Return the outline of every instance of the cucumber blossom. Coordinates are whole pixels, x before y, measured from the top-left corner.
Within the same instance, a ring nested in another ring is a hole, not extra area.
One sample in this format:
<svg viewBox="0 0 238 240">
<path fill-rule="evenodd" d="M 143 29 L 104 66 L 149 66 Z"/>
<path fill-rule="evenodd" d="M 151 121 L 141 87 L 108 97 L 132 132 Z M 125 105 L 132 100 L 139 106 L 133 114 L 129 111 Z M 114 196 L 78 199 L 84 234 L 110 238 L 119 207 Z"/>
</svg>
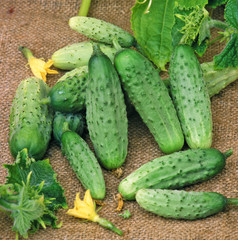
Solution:
<svg viewBox="0 0 238 240">
<path fill-rule="evenodd" d="M 148 189 L 140 189 L 136 194 L 136 200 L 141 207 L 148 211 L 156 214 L 163 217 L 168 218 L 178 219 L 193 220 L 204 218 L 220 212 L 229 204 L 233 204 L 238 205 L 238 199 L 228 199 L 224 196 L 218 193 L 214 192 L 190 192 L 174 190 Z"/>
<path fill-rule="evenodd" d="M 86 92 L 86 119 L 90 137 L 94 147 L 97 156 L 104 167 L 108 169 L 112 169 L 120 167 L 124 163 L 127 153 L 127 147 L 128 143 L 127 132 L 128 124 L 125 104 L 119 78 L 110 60 L 106 55 L 102 53 L 98 45 L 94 45 L 94 53 L 90 59 L 89 64 L 89 75 L 88 86 Z"/>
<path fill-rule="evenodd" d="M 84 42 L 75 43 L 71 45 L 67 46 L 64 47 L 58 50 L 53 54 L 51 58 L 54 62 L 54 66 L 60 69 L 66 70 L 70 70 L 83 66 L 87 66 L 93 51 L 92 42 L 88 41 L 84 41 Z M 116 50 L 112 46 L 106 45 L 102 43 L 97 43 L 99 44 L 102 51 L 113 61 Z"/>
<path fill-rule="evenodd" d="M 63 154 L 65 155 L 77 177 L 80 181 L 85 189 L 90 189 L 91 196 L 95 199 L 103 199 L 105 196 L 105 184 L 103 174 L 100 166 L 97 160 L 87 144 L 78 134 L 74 132 L 69 130 L 67 121 L 65 122 L 63 128 L 63 132 L 61 140 L 61 145 Z"/>
<path fill-rule="evenodd" d="M 78 32 L 93 40 L 109 44 L 112 44 L 114 39 L 118 39 L 117 40 L 122 47 L 130 47 L 134 45 L 135 45 L 135 39 L 131 34 L 119 27 L 105 21 L 94 18 L 79 16 L 74 17 L 70 18 L 69 23 L 70 28 L 77 31 Z"/>
<path fill-rule="evenodd" d="M 211 105 L 209 96 L 202 74 L 201 68 L 196 56 L 193 51 L 192 47 L 185 45 L 178 45 L 175 49 L 172 57 L 169 70 L 170 78 L 171 95 L 179 117 L 186 141 L 190 148 L 210 148 L 212 143 L 212 122 Z"/>
<path fill-rule="evenodd" d="M 119 191 L 122 195 L 124 199 L 131 200 L 135 199 L 135 195 L 138 190 L 144 188 L 150 188 L 157 189 L 155 188 L 166 189 L 177 189 L 186 186 L 205 181 L 211 178 L 217 174 L 221 172 L 225 165 L 225 159 L 232 154 L 232 149 L 223 154 L 219 150 L 213 149 L 190 149 L 186 151 L 177 152 L 172 154 L 157 158 L 143 165 L 139 168 L 133 172 L 122 181 L 119 186 Z"/>
<path fill-rule="evenodd" d="M 132 103 L 153 135 L 161 150 L 166 153 L 171 153 L 180 150 L 183 146 L 184 142 L 184 138 L 180 124 L 173 104 L 169 94 L 168 90 L 161 79 L 157 70 L 153 66 L 151 62 L 135 50 L 131 49 L 123 49 L 116 54 L 115 59 L 115 66 L 121 78 L 123 87 Z"/>
<path fill-rule="evenodd" d="M 52 88 L 50 91 L 49 95 L 50 99 L 50 103 L 54 111 L 58 111 L 68 113 L 76 113 L 80 111 L 85 108 L 85 99 L 87 83 L 88 75 L 88 67 L 86 66 L 82 66 L 84 67 L 77 68 L 63 75 L 58 81 Z"/>
<path fill-rule="evenodd" d="M 51 138 L 52 126 L 53 114 L 48 104 L 43 103 L 44 99 L 48 98 L 49 88 L 45 82 L 41 79 L 33 77 L 24 80 L 20 83 L 18 87 L 14 98 L 12 104 L 10 112 L 10 118 L 9 120 L 10 124 L 9 145 L 11 153 L 13 157 L 17 156 L 18 152 L 27 147 L 29 154 L 29 156 L 35 158 L 36 160 L 41 159 L 44 155 L 48 147 L 49 142 Z"/>
</svg>

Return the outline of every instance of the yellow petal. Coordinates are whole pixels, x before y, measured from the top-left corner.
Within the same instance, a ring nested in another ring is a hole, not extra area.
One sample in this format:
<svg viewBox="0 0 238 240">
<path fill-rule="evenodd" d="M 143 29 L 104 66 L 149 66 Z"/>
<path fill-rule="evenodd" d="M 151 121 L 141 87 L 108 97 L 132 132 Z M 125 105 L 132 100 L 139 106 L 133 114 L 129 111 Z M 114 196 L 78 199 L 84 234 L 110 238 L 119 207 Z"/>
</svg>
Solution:
<svg viewBox="0 0 238 240">
<path fill-rule="evenodd" d="M 94 205 L 90 192 L 90 190 L 88 189 L 85 194 L 84 198 L 84 202 L 88 204 L 92 209 L 94 209 Z"/>
<path fill-rule="evenodd" d="M 46 68 L 50 68 L 53 64 L 53 60 L 49 59 L 47 62 L 47 64 L 46 62 L 44 67 Z"/>
<path fill-rule="evenodd" d="M 46 69 L 47 73 L 52 74 L 58 74 L 58 71 L 50 69 Z"/>
</svg>

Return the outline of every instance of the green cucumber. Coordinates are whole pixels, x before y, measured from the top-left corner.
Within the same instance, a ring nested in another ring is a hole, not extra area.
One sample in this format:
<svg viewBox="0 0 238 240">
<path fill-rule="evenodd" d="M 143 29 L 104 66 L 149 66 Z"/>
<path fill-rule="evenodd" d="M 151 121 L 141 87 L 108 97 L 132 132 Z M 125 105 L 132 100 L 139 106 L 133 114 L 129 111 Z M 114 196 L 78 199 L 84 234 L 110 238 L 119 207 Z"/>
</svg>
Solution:
<svg viewBox="0 0 238 240">
<path fill-rule="evenodd" d="M 68 72 L 60 78 L 56 84 L 54 85 L 50 91 L 49 95 L 50 99 L 50 103 L 54 111 L 58 111 L 68 113 L 76 113 L 80 111 L 85 108 L 85 99 L 87 83 L 88 75 L 88 67 L 86 66 L 82 66 L 84 67 L 77 68 L 69 72 Z"/>
<path fill-rule="evenodd" d="M 148 189 L 140 189 L 136 194 L 136 200 L 141 207 L 148 211 L 156 214 L 163 217 L 176 219 L 195 220 L 207 217 L 218 213 L 224 210 L 225 207 L 229 204 L 233 204 L 238 205 L 238 199 L 229 199 L 221 194 L 214 192 L 190 192 L 174 190 Z"/>
<path fill-rule="evenodd" d="M 124 199 L 133 200 L 137 191 L 143 188 L 150 188 L 157 189 L 155 188 L 166 189 L 177 189 L 186 186 L 205 181 L 211 178 L 217 174 L 221 172 L 225 165 L 225 159 L 232 154 L 232 149 L 223 154 L 219 150 L 213 149 L 190 149 L 186 151 L 177 152 L 172 154 L 157 158 L 143 165 L 139 168 L 133 172 L 122 181 L 119 186 L 119 191 L 122 195 Z"/>
<path fill-rule="evenodd" d="M 105 184 L 103 174 L 100 166 L 97 160 L 87 144 L 78 134 L 74 132 L 69 130 L 67 121 L 65 122 L 63 128 L 63 133 L 61 138 L 61 142 L 62 152 L 66 157 L 70 164 L 77 177 L 80 181 L 85 189 L 90 189 L 91 196 L 95 199 L 103 199 L 105 196 Z"/>
<path fill-rule="evenodd" d="M 104 167 L 108 169 L 114 169 L 119 167 L 124 163 L 127 153 L 128 139 L 127 134 L 128 124 L 126 110 L 123 93 L 121 87 L 119 78 L 110 60 L 106 55 L 102 53 L 99 46 L 95 44 L 94 48 L 94 52 L 89 62 L 89 80 L 86 92 L 86 119 L 90 136 L 97 156 Z"/>
<path fill-rule="evenodd" d="M 197 58 L 190 46 L 186 45 L 178 45 L 175 49 L 171 60 L 169 69 L 171 93 L 185 137 L 186 141 L 190 148 L 210 148 L 212 143 L 212 119 L 210 99 L 208 93 L 202 74 L 201 68 Z"/>
<path fill-rule="evenodd" d="M 48 104 L 42 103 L 48 96 L 49 88 L 45 82 L 41 79 L 33 77 L 24 80 L 20 83 L 18 87 L 14 98 L 12 104 L 10 112 L 10 118 L 9 120 L 10 124 L 9 145 L 11 154 L 15 157 L 17 156 L 18 152 L 27 147 L 30 157 L 37 159 L 42 159 L 48 147 L 49 142 L 51 138 L 52 126 L 53 114 Z"/>
<path fill-rule="evenodd" d="M 79 16 L 74 17 L 70 18 L 69 23 L 70 28 L 80 33 L 93 40 L 100 42 L 109 44 L 113 44 L 113 39 L 117 39 L 119 43 L 122 47 L 130 47 L 135 45 L 135 39 L 131 34 L 119 27 L 107 22 L 94 18 Z"/>
<path fill-rule="evenodd" d="M 83 115 L 81 113 L 73 114 L 69 113 L 67 114 L 59 112 L 56 112 L 54 117 L 53 124 L 53 133 L 54 139 L 55 139 L 57 144 L 60 145 L 61 143 L 61 138 L 63 131 L 63 126 L 64 122 L 68 122 L 69 126 L 69 129 L 74 132 L 75 132 L 81 136 L 83 133 L 85 125 L 85 123 Z"/>
<path fill-rule="evenodd" d="M 160 77 L 158 72 L 149 60 L 133 49 L 123 49 L 116 54 L 115 59 L 115 66 L 121 78 L 123 87 L 135 108 L 153 135 L 161 150 L 166 153 L 171 153 L 180 150 L 183 146 L 184 142 L 184 138 L 178 118 L 167 88 L 166 87 Z"/>
<path fill-rule="evenodd" d="M 60 69 L 67 70 L 71 70 L 75 68 L 88 65 L 88 63 L 89 59 L 92 54 L 93 50 L 92 44 L 94 44 L 90 41 L 85 41 L 83 42 L 75 43 L 71 45 L 62 48 L 58 50 L 53 54 L 51 58 L 54 62 L 54 66 Z M 116 50 L 111 46 L 106 45 L 102 43 L 99 43 L 101 50 L 113 61 Z"/>
</svg>

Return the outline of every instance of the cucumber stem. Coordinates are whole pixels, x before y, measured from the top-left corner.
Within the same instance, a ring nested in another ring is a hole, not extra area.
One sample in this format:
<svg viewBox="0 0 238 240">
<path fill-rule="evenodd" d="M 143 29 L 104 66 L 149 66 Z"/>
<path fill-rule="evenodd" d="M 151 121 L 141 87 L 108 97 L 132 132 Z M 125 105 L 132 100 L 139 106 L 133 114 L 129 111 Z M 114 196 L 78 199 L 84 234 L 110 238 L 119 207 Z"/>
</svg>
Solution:
<svg viewBox="0 0 238 240">
<path fill-rule="evenodd" d="M 121 236 L 123 235 L 123 232 L 119 229 L 114 226 L 111 222 L 103 218 L 98 218 L 97 221 L 100 225 L 110 230 L 111 230 Z"/>
<path fill-rule="evenodd" d="M 228 198 L 230 199 L 227 199 L 228 204 L 231 204 L 238 205 L 238 199 L 232 198 Z"/>
<path fill-rule="evenodd" d="M 209 46 L 216 42 L 217 41 L 223 38 L 225 36 L 221 35 L 212 40 L 208 42 L 207 46 Z"/>
<path fill-rule="evenodd" d="M 19 46 L 19 49 L 23 55 L 24 55 L 26 59 L 28 59 L 33 56 L 33 54 L 30 50 L 30 49 L 27 48 L 22 46 Z"/>
<path fill-rule="evenodd" d="M 90 7 L 91 1 L 92 0 L 82 0 L 82 1 L 79 11 L 78 16 L 84 16 L 86 17 L 88 13 Z"/>
<path fill-rule="evenodd" d="M 209 28 L 219 28 L 223 30 L 226 30 L 229 26 L 224 22 L 218 20 L 212 19 L 211 19 L 209 23 Z"/>
<path fill-rule="evenodd" d="M 233 150 L 231 149 L 229 150 L 224 153 L 223 154 L 225 158 L 226 159 L 233 154 Z"/>
<path fill-rule="evenodd" d="M 119 43 L 117 39 L 115 37 L 113 40 L 113 44 L 114 48 L 118 51 L 122 49 L 122 48 Z"/>
<path fill-rule="evenodd" d="M 71 131 L 69 127 L 69 123 L 65 121 L 63 124 L 62 131 L 62 135 L 64 132 Z"/>
</svg>

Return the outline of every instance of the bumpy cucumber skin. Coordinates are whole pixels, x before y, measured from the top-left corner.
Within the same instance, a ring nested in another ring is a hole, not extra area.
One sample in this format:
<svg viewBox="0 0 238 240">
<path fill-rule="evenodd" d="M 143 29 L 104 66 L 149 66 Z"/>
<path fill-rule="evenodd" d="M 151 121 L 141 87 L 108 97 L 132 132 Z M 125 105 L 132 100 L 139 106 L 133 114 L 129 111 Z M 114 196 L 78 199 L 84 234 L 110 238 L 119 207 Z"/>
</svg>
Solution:
<svg viewBox="0 0 238 240">
<path fill-rule="evenodd" d="M 100 166 L 97 160 L 87 144 L 77 133 L 70 131 L 65 131 L 62 136 L 61 140 L 62 146 L 62 152 L 66 157 L 70 164 L 77 177 L 81 182 L 85 189 L 90 189 L 91 196 L 95 199 L 103 199 L 105 196 L 105 184 L 103 174 Z"/>
<path fill-rule="evenodd" d="M 128 139 L 127 135 L 128 129 L 128 124 L 125 104 L 119 78 L 109 58 L 103 54 L 99 49 L 97 52 L 93 54 L 89 62 L 89 80 L 86 92 L 86 119 L 90 136 L 97 156 L 104 167 L 108 169 L 114 169 L 119 167 L 124 163 L 127 153 Z"/>
<path fill-rule="evenodd" d="M 85 123 L 83 115 L 80 113 L 75 114 L 67 113 L 69 114 L 58 112 L 56 112 L 54 116 L 53 125 L 53 133 L 54 139 L 55 139 L 57 144 L 60 145 L 61 143 L 61 139 L 63 132 L 63 126 L 64 122 L 68 122 L 69 124 L 69 129 L 74 132 L 75 132 L 81 136 L 83 133 L 85 125 Z"/>
<path fill-rule="evenodd" d="M 87 65 L 83 67 L 77 68 L 67 73 L 61 78 L 59 80 L 52 88 L 49 94 L 50 98 L 50 103 L 54 111 L 58 111 L 68 113 L 76 113 L 80 111 L 85 108 L 85 99 L 87 83 L 88 75 L 88 70 Z"/>
<path fill-rule="evenodd" d="M 74 17 L 70 18 L 69 23 L 70 28 L 84 35 L 93 40 L 109 44 L 112 44 L 114 39 L 117 39 L 118 43 L 123 47 L 130 47 L 135 45 L 135 39 L 131 34 L 119 27 L 105 21 L 94 18 L 79 16 Z"/>
<path fill-rule="evenodd" d="M 174 53 L 171 60 L 169 72 L 170 78 L 171 93 L 181 124 L 185 137 L 186 141 L 190 148 L 210 148 L 212 143 L 212 122 L 211 105 L 209 96 L 202 74 L 201 68 L 196 56 L 193 51 L 192 47 L 185 45 L 180 45 L 175 48 Z"/>
<path fill-rule="evenodd" d="M 48 104 L 43 104 L 41 100 L 48 97 L 49 88 L 43 80 L 32 77 L 34 78 L 29 78 L 22 81 L 17 88 L 15 96 L 13 100 L 10 112 L 10 124 L 9 145 L 11 154 L 16 157 L 18 152 L 27 147 L 30 157 L 37 159 L 41 159 L 44 155 L 48 147 L 49 142 L 51 138 L 52 126 L 53 114 Z"/>
<path fill-rule="evenodd" d="M 92 42 L 88 41 L 84 41 L 86 42 L 75 43 L 71 45 L 67 46 L 64 47 L 58 50 L 53 54 L 51 58 L 54 62 L 54 66 L 60 69 L 65 70 L 70 70 L 83 66 L 87 66 L 93 51 Z M 110 46 L 100 43 L 99 44 L 101 49 L 113 62 L 114 56 L 116 53 L 116 49 Z"/>
<path fill-rule="evenodd" d="M 177 189 L 200 182 L 206 181 L 222 171 L 225 165 L 225 156 L 219 150 L 215 149 L 189 149 L 189 150 L 178 152 L 165 156 L 155 159 L 143 165 L 139 168 L 133 172 L 122 181 L 119 186 L 119 191 L 125 199 L 130 200 L 134 200 L 136 192 L 140 189 L 145 188 L 150 188 L 157 189 L 155 188 L 166 189 Z"/>
<path fill-rule="evenodd" d="M 166 153 L 171 153 L 180 150 L 183 146 L 184 142 L 184 138 L 178 118 L 167 88 L 166 87 L 160 77 L 157 70 L 153 66 L 146 58 L 136 51 L 131 49 L 125 49 L 116 54 L 115 59 L 115 66 L 121 78 L 124 90 L 126 91 L 131 101 L 147 126 L 153 135 L 161 150 Z"/>
<path fill-rule="evenodd" d="M 174 190 L 148 189 L 142 189 L 137 192 L 136 196 L 136 200 L 142 208 L 163 217 L 168 218 L 178 219 L 193 220 L 204 218 L 220 212 L 224 209 L 227 204 L 227 198 L 222 195 L 218 193 L 212 192 L 190 192 Z"/>
</svg>

